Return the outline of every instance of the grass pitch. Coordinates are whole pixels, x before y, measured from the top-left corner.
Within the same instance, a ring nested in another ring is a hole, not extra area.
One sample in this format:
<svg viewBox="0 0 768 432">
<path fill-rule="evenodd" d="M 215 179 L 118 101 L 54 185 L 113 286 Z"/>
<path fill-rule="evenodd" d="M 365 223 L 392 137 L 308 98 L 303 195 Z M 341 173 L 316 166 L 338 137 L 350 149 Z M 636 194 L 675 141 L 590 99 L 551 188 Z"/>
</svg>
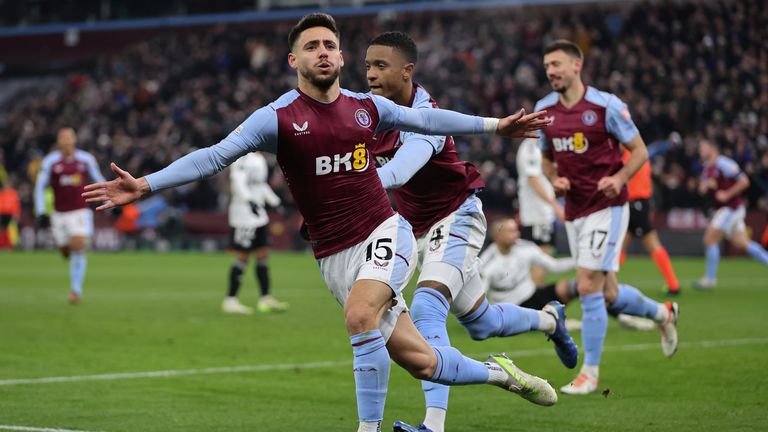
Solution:
<svg viewBox="0 0 768 432">
<path fill-rule="evenodd" d="M 235 316 L 220 313 L 230 258 L 222 254 L 90 254 L 84 301 L 78 306 L 67 305 L 68 265 L 54 253 L 7 253 L 0 255 L 0 430 L 27 430 L 128 431 L 355 431 L 356 413 L 349 344 L 340 309 L 323 284 L 312 256 L 303 254 L 274 254 L 270 260 L 275 296 L 292 304 L 287 314 Z M 674 259 L 674 265 L 685 286 L 681 297 L 680 350 L 672 360 L 662 356 L 657 332 L 630 332 L 610 323 L 601 370 L 601 393 L 588 396 L 562 396 L 553 408 L 538 407 L 492 386 L 471 386 L 452 389 L 447 425 L 449 431 L 533 430 L 538 431 L 733 431 L 766 430 L 768 423 L 768 333 L 765 323 L 768 294 L 768 269 L 746 259 L 727 259 L 721 263 L 718 288 L 711 292 L 696 292 L 686 286 L 704 271 L 702 259 Z M 522 369 L 547 378 L 556 388 L 567 383 L 575 372 L 563 368 L 541 333 L 474 343 L 453 319 L 448 328 L 455 347 L 480 360 L 492 352 L 507 351 Z M 423 417 L 423 398 L 419 383 L 393 365 L 384 424 L 386 431 L 395 419 L 418 423 Z M 631 257 L 619 277 L 661 300 L 661 277 L 649 259 Z M 241 295 L 243 303 L 255 305 L 258 291 L 250 268 Z M 567 309 L 573 318 L 581 315 L 578 303 Z"/>
</svg>

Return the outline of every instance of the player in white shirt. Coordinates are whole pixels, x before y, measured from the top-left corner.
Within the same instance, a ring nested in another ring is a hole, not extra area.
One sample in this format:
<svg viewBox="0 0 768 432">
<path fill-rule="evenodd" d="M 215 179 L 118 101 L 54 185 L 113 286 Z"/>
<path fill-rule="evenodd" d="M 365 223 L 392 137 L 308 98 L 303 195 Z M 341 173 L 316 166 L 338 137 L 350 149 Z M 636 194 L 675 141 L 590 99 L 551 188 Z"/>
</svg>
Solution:
<svg viewBox="0 0 768 432">
<path fill-rule="evenodd" d="M 251 255 L 256 257 L 255 273 L 261 290 L 261 297 L 256 307 L 260 312 L 285 311 L 289 305 L 276 299 L 270 295 L 270 281 L 268 267 L 268 228 L 269 218 L 265 208 L 266 204 L 275 207 L 280 205 L 280 200 L 267 183 L 268 175 L 268 166 L 264 157 L 255 151 L 235 160 L 230 169 L 230 178 L 231 198 L 229 207 L 230 247 L 235 252 L 235 260 L 230 269 L 228 294 L 222 305 L 222 311 L 229 313 L 251 314 L 253 309 L 240 303 L 237 297 L 242 281 L 242 277 Z"/>
<path fill-rule="evenodd" d="M 553 187 L 542 171 L 542 153 L 537 144 L 537 140 L 527 139 L 521 143 L 516 156 L 516 164 L 518 175 L 519 212 L 521 225 L 521 238 L 534 243 L 544 252 L 551 256 L 556 241 L 555 232 L 555 218 L 564 221 L 564 210 L 556 199 Z M 531 271 L 531 277 L 536 286 L 542 286 L 545 281 L 545 269 L 536 263 Z"/>
<path fill-rule="evenodd" d="M 542 286 L 535 284 L 531 276 L 531 267 L 537 265 L 551 273 L 562 273 L 575 269 L 575 260 L 571 258 L 556 259 L 546 254 L 532 242 L 521 239 L 520 232 L 514 219 L 506 218 L 493 223 L 491 229 L 494 241 L 480 256 L 480 271 L 486 284 L 487 296 L 492 303 L 512 303 L 526 308 L 539 309 L 551 301 L 556 300 L 566 305 L 578 296 L 576 279 L 560 280 L 554 283 Z M 616 314 L 609 310 L 609 314 L 615 317 L 622 326 L 629 329 L 647 331 L 655 329 L 655 324 L 650 320 L 625 314 Z M 567 320 L 566 325 L 569 331 L 582 328 L 578 320 Z"/>
</svg>

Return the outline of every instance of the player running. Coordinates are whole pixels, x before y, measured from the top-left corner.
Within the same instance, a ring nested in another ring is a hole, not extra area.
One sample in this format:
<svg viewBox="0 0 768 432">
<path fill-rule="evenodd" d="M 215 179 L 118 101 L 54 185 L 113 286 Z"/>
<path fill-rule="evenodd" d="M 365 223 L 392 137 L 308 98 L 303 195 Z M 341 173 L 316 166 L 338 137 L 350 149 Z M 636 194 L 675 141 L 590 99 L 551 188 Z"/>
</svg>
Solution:
<svg viewBox="0 0 768 432">
<path fill-rule="evenodd" d="M 585 354 L 581 371 L 571 383 L 561 388 L 564 393 L 583 394 L 594 392 L 598 386 L 600 358 L 607 329 L 606 301 L 617 312 L 646 317 L 655 321 L 661 330 L 662 350 L 666 356 L 674 355 L 678 343 L 675 325 L 678 317 L 677 303 L 660 304 L 646 297 L 636 289 L 629 287 L 619 290 L 615 272 L 619 269 L 619 254 L 628 223 L 627 193 L 625 184 L 648 158 L 645 145 L 624 103 L 615 96 L 584 85 L 580 75 L 584 57 L 579 47 L 570 41 L 557 40 L 545 47 L 543 61 L 548 79 L 554 91 L 536 103 L 536 109 L 547 109 L 552 124 L 544 129 L 539 145 L 544 151 L 544 173 L 552 173 L 551 181 L 556 193 L 565 194 L 566 229 L 572 254 L 576 260 L 576 275 L 583 314 L 582 343 Z M 621 144 L 632 153 L 626 164 L 621 163 Z"/>
<path fill-rule="evenodd" d="M 746 174 L 742 172 L 737 163 L 731 159 L 721 155 L 716 144 L 707 139 L 700 139 L 699 144 L 699 156 L 704 167 L 699 184 L 699 192 L 703 195 L 709 195 L 714 201 L 716 210 L 704 234 L 704 242 L 706 249 L 706 275 L 694 283 L 694 288 L 705 289 L 712 289 L 716 284 L 716 277 L 720 256 L 719 244 L 725 237 L 739 250 L 746 251 L 751 257 L 764 265 L 768 265 L 768 252 L 759 244 L 748 237 L 744 220 L 745 216 L 745 209 L 741 195 L 749 186 L 749 180 Z"/>
<path fill-rule="evenodd" d="M 101 182 L 105 180 L 94 157 L 90 153 L 76 149 L 77 139 L 75 131 L 69 127 L 60 128 L 57 134 L 57 149 L 48 154 L 43 160 L 36 180 L 34 194 L 35 212 L 38 222 L 38 227 L 43 228 L 51 227 L 55 243 L 59 248 L 63 257 L 70 260 L 70 287 L 69 302 L 75 304 L 79 302 L 83 293 L 83 287 L 87 266 L 86 250 L 93 231 L 93 214 L 82 195 L 89 176 L 92 181 Z M 48 185 L 52 188 L 54 199 L 54 211 L 50 217 L 46 214 L 45 189 Z"/>
<path fill-rule="evenodd" d="M 491 356 L 486 364 L 468 358 L 452 347 L 430 347 L 413 325 L 401 293 L 415 268 L 416 246 L 410 225 L 392 209 L 369 154 L 376 133 L 392 128 L 430 134 L 468 134 L 495 133 L 506 136 L 535 137 L 534 132 L 548 123 L 539 117 L 544 113 L 518 114 L 501 119 L 475 117 L 444 110 L 417 110 L 400 107 L 383 97 L 356 93 L 340 88 L 339 74 L 344 62 L 339 45 L 339 32 L 331 15 L 315 13 L 304 16 L 289 34 L 288 64 L 297 71 L 298 87 L 286 93 L 267 106 L 259 109 L 218 144 L 188 154 L 162 170 L 138 179 L 112 164 L 118 179 L 88 186 L 85 195 L 90 202 L 105 202 L 99 209 L 123 205 L 156 191 L 212 176 L 248 152 L 267 151 L 275 153 L 295 201 L 307 225 L 321 273 L 329 288 L 344 309 L 345 323 L 352 347 L 360 432 L 379 431 L 383 415 L 391 358 L 416 378 L 454 385 L 489 383 L 502 387 L 538 404 L 552 405 L 558 396 L 545 381 L 522 372 L 505 356 Z"/>
<path fill-rule="evenodd" d="M 477 257 L 485 239 L 486 224 L 481 201 L 475 194 L 485 185 L 477 169 L 471 163 L 459 161 L 452 137 L 422 135 L 408 132 L 388 131 L 376 136 L 376 145 L 371 149 L 380 168 L 378 173 L 385 188 L 393 188 L 393 197 L 399 213 L 412 225 L 418 246 L 418 263 L 421 270 L 411 307 L 411 315 L 415 325 L 430 345 L 440 347 L 451 345 L 445 325 L 450 310 L 476 341 L 496 336 L 509 336 L 533 330 L 543 331 L 554 341 L 556 351 L 566 367 L 575 367 L 578 361 L 578 349 L 564 327 L 564 307 L 556 302 L 542 310 L 525 309 L 513 304 L 489 305 L 484 295 L 484 285 L 478 272 Z M 376 37 L 370 42 L 365 61 L 369 86 L 373 94 L 383 96 L 400 105 L 426 111 L 436 108 L 436 104 L 426 90 L 412 81 L 417 57 L 417 46 L 407 34 L 400 32 L 387 32 Z M 426 381 L 423 385 L 427 408 L 423 427 L 434 432 L 443 432 L 449 394 L 448 387 Z M 407 430 L 408 425 L 401 423 L 396 428 Z"/>
</svg>

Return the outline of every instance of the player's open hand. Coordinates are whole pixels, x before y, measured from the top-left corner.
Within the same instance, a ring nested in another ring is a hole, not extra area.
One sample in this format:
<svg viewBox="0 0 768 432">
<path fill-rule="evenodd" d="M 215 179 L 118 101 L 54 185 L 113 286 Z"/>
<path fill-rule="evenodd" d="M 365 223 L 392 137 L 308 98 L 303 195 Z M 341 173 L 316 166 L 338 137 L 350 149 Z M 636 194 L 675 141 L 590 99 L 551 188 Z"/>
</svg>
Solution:
<svg viewBox="0 0 768 432">
<path fill-rule="evenodd" d="M 565 177 L 557 177 L 552 181 L 552 185 L 556 196 L 562 196 L 566 194 L 570 189 L 570 181 Z"/>
<path fill-rule="evenodd" d="M 110 167 L 118 177 L 111 181 L 89 184 L 84 187 L 85 192 L 82 195 L 88 203 L 104 203 L 95 209 L 98 210 L 105 210 L 111 208 L 128 204 L 137 200 L 143 196 L 149 189 L 147 182 L 142 178 L 137 180 L 129 173 L 118 167 L 115 163 L 111 163 Z"/>
<path fill-rule="evenodd" d="M 521 109 L 520 111 L 513 115 L 500 119 L 496 133 L 501 136 L 507 137 L 528 138 L 538 138 L 539 136 L 535 131 L 541 130 L 551 124 L 551 119 L 542 117 L 546 114 L 545 110 L 525 115 L 525 109 Z"/>
<path fill-rule="evenodd" d="M 624 183 L 621 179 L 616 176 L 608 176 L 600 179 L 597 186 L 599 191 L 601 191 L 609 198 L 615 198 L 621 193 Z"/>
</svg>

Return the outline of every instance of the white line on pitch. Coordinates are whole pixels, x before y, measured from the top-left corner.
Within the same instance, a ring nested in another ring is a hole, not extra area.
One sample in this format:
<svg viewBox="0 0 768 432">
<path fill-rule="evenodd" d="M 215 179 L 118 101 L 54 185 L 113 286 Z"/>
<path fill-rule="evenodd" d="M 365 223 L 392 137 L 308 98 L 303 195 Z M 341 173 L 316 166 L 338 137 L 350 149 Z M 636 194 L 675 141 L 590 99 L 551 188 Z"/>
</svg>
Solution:
<svg viewBox="0 0 768 432">
<path fill-rule="evenodd" d="M 30 427 L 22 426 L 4 425 L 0 425 L 0 430 L 5 431 L 19 431 L 42 432 L 89 432 L 87 431 L 76 430 L 53 428 L 48 428 Z"/>
<path fill-rule="evenodd" d="M 217 367 L 193 369 L 139 372 L 70 376 L 31 378 L 0 380 L 0 386 L 26 385 L 35 384 L 129 379 L 152 378 L 228 373 L 259 372 L 283 370 L 296 370 L 341 367 L 350 365 L 352 361 L 335 361 L 289 364 L 277 364 L 249 365 L 229 367 Z M 768 338 L 748 338 L 746 339 L 729 339 L 686 342 L 681 342 L 679 346 L 681 349 L 690 348 L 714 348 L 727 346 L 768 345 Z M 609 345 L 604 347 L 604 352 L 626 352 L 652 350 L 660 349 L 659 343 L 652 343 L 617 345 Z M 511 358 L 528 357 L 551 354 L 552 348 L 511 351 L 506 352 Z M 481 357 L 488 353 L 471 355 L 475 357 Z"/>
</svg>

